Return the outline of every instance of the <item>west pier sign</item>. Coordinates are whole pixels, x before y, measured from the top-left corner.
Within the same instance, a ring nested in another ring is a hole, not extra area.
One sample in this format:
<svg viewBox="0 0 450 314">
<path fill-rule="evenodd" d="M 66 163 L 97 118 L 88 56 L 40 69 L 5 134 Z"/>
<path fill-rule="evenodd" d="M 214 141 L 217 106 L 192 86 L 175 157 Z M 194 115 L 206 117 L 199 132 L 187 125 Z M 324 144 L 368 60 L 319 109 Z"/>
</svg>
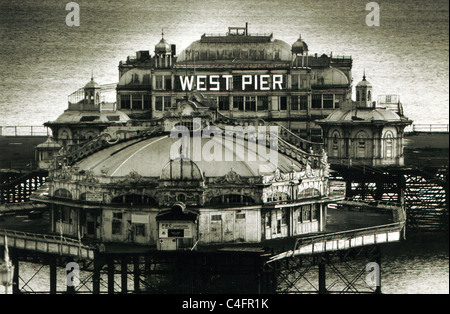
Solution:
<svg viewBox="0 0 450 314">
<path fill-rule="evenodd" d="M 246 91 L 250 90 L 255 91 L 261 90 L 259 91 L 283 90 L 284 86 L 284 75 L 279 74 L 243 75 L 235 75 L 228 74 L 224 75 L 201 75 L 179 76 L 177 78 L 179 85 L 183 91 L 189 91 L 196 89 L 199 91 L 228 91 L 233 90 L 242 91 Z"/>
</svg>

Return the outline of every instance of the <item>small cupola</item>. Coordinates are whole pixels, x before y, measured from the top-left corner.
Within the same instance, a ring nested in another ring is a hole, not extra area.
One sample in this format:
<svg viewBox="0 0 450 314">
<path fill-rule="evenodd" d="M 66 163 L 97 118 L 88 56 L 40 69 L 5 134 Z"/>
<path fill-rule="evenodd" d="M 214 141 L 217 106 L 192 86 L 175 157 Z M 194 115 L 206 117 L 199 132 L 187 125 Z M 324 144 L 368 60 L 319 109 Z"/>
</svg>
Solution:
<svg viewBox="0 0 450 314">
<path fill-rule="evenodd" d="M 297 67 L 302 66 L 300 67 L 308 66 L 308 47 L 306 43 L 302 40 L 301 35 L 300 35 L 298 39 L 292 46 L 291 51 L 293 59 L 294 65 L 295 66 Z"/>
<path fill-rule="evenodd" d="M 84 109 L 97 109 L 100 103 L 101 87 L 99 84 L 94 81 L 94 79 L 93 75 L 91 75 L 91 79 L 84 87 Z"/>
<path fill-rule="evenodd" d="M 306 43 L 302 40 L 301 35 L 300 35 L 297 41 L 292 45 L 292 50 L 291 48 L 292 53 L 297 54 L 304 54 L 308 53 L 308 47 Z"/>
<path fill-rule="evenodd" d="M 164 32 L 162 29 L 162 34 L 161 32 L 162 37 L 160 41 L 156 46 L 155 44 L 155 55 L 167 54 L 171 54 L 171 46 L 164 38 Z"/>
<path fill-rule="evenodd" d="M 173 55 L 172 50 L 172 45 L 169 44 L 164 38 L 164 32 L 162 31 L 161 36 L 162 34 L 162 37 L 160 41 L 156 46 L 155 44 L 155 63 L 156 67 L 161 68 L 167 68 L 172 66 L 172 59 Z"/>
<path fill-rule="evenodd" d="M 52 137 L 48 137 L 46 141 L 37 145 L 35 148 L 35 153 L 36 157 L 35 158 L 39 169 L 44 170 L 49 170 L 51 167 L 54 160 L 58 152 L 61 148 L 60 144 L 56 143 Z"/>
<path fill-rule="evenodd" d="M 362 81 L 359 82 L 356 87 L 356 104 L 357 108 L 371 108 L 373 107 L 372 102 L 372 87 L 371 83 L 366 80 L 365 70 L 364 72 Z"/>
</svg>

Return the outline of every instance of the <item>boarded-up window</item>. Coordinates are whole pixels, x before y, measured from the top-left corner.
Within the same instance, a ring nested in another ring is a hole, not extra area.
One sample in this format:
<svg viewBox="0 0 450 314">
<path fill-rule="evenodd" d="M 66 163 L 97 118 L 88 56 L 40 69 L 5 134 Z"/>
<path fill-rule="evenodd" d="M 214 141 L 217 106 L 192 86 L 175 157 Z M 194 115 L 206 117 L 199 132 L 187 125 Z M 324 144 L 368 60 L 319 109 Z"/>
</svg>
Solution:
<svg viewBox="0 0 450 314">
<path fill-rule="evenodd" d="M 112 233 L 113 235 L 117 235 L 122 234 L 122 213 L 113 213 L 112 226 Z"/>
<path fill-rule="evenodd" d="M 245 213 L 238 213 L 240 214 L 236 214 L 236 219 L 245 219 Z"/>
<path fill-rule="evenodd" d="M 211 218 L 212 221 L 220 221 L 221 219 L 221 215 L 212 215 Z"/>
</svg>

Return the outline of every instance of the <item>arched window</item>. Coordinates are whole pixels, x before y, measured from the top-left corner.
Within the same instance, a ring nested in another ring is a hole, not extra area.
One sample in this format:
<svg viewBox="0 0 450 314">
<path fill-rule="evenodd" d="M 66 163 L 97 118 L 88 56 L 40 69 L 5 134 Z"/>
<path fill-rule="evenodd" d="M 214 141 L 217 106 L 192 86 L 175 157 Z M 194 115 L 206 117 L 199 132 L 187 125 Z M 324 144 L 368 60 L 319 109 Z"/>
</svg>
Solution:
<svg viewBox="0 0 450 314">
<path fill-rule="evenodd" d="M 146 195 L 136 194 L 124 194 L 126 195 L 121 195 L 113 198 L 110 203 L 119 204 L 129 204 L 133 203 L 133 205 L 157 205 L 157 204 L 156 200 L 152 197 Z"/>
<path fill-rule="evenodd" d="M 367 137 L 366 133 L 362 131 L 358 133 L 356 139 L 356 157 L 359 158 L 365 158 L 366 156 Z"/>
<path fill-rule="evenodd" d="M 340 158 L 339 153 L 340 135 L 338 131 L 334 131 L 332 134 L 331 141 L 331 145 L 330 149 L 332 156 L 338 158 L 339 156 Z"/>
<path fill-rule="evenodd" d="M 393 136 L 391 132 L 386 132 L 385 137 L 385 157 L 388 158 L 392 158 L 393 156 Z"/>
<path fill-rule="evenodd" d="M 307 188 L 303 190 L 302 190 L 299 195 L 300 198 L 304 198 L 315 197 L 320 196 L 320 191 L 318 189 L 312 188 Z"/>
<path fill-rule="evenodd" d="M 368 91 L 367 100 L 370 101 L 371 101 L 371 93 L 372 92 Z"/>
<path fill-rule="evenodd" d="M 178 194 L 177 199 L 177 200 L 181 202 L 185 202 L 186 200 L 186 196 L 183 194 Z"/>
<path fill-rule="evenodd" d="M 65 189 L 59 189 L 54 192 L 54 197 L 68 199 L 72 199 L 72 195 L 71 192 Z"/>
<path fill-rule="evenodd" d="M 211 204 L 217 205 L 226 204 L 241 204 L 246 205 L 255 203 L 254 199 L 250 197 L 245 195 L 233 194 L 224 194 L 226 195 L 222 195 L 211 198 L 210 203 Z"/>
<path fill-rule="evenodd" d="M 356 93 L 356 101 L 360 101 L 360 94 L 358 90 Z"/>
<path fill-rule="evenodd" d="M 269 202 L 282 201 L 287 201 L 291 199 L 290 195 L 286 193 L 280 192 L 275 192 L 267 198 L 268 203 Z"/>
</svg>

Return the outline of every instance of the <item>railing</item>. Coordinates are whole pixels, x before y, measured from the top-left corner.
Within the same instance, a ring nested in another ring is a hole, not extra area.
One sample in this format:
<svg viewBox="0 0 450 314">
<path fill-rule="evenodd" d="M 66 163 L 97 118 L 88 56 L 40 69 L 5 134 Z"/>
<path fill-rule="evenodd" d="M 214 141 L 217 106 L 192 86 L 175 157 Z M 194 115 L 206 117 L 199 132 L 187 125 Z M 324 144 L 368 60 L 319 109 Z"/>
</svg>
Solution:
<svg viewBox="0 0 450 314">
<path fill-rule="evenodd" d="M 350 60 L 352 59 L 352 56 L 339 55 L 335 56 L 331 55 L 331 58 L 334 59 Z"/>
<path fill-rule="evenodd" d="M 0 136 L 49 136 L 49 131 L 48 127 L 42 126 L 0 126 Z"/>
<path fill-rule="evenodd" d="M 77 240 L 61 236 L 45 234 L 40 234 L 4 229 L 0 229 L 0 245 L 4 245 L 4 240 L 6 236 L 8 239 L 8 246 L 15 248 L 41 252 L 46 253 L 64 255 L 75 256 L 89 259 L 93 259 L 94 252 L 95 248 L 86 245 Z"/>
<path fill-rule="evenodd" d="M 343 201 L 349 202 L 360 203 L 369 206 L 373 206 L 375 207 L 379 205 L 393 206 L 397 207 L 401 207 L 401 204 L 398 202 L 389 201 L 379 200 L 356 200 L 352 198 L 346 197 Z"/>
<path fill-rule="evenodd" d="M 84 87 L 73 92 L 69 95 L 68 96 L 68 103 L 72 104 L 76 104 L 85 99 Z M 114 93 L 117 86 L 117 84 L 115 83 L 108 83 L 110 84 L 106 84 L 100 85 L 100 87 L 102 94 L 100 98 L 100 102 L 110 102 L 111 99 L 106 99 L 105 93 L 108 93 L 114 91 Z M 115 92 L 114 95 L 115 97 Z"/>
<path fill-rule="evenodd" d="M 243 36 L 246 34 L 243 32 L 238 34 L 227 32 L 225 33 L 205 33 L 201 36 L 204 37 L 216 37 L 235 36 Z M 254 37 L 269 37 L 274 35 L 271 33 L 247 33 L 247 36 Z M 239 29 L 242 31 L 244 31 L 244 29 Z"/>
<path fill-rule="evenodd" d="M 276 122 L 272 124 L 279 126 L 282 131 L 282 133 L 284 132 L 288 134 L 289 134 L 288 140 L 292 143 L 297 146 L 299 146 L 303 149 L 307 149 L 308 148 L 306 147 L 311 147 L 313 151 L 321 153 L 321 152 L 323 148 L 323 143 L 317 142 L 313 142 L 302 138 L 287 128 Z M 300 144 L 304 144 L 305 148 Z"/>
<path fill-rule="evenodd" d="M 444 133 L 446 132 L 448 133 L 450 129 L 449 124 L 414 124 L 410 127 L 405 129 L 406 132 L 440 132 Z"/>
<path fill-rule="evenodd" d="M 393 242 L 401 241 L 401 231 L 404 227 L 404 221 L 376 226 L 356 229 L 331 233 L 313 236 L 298 238 L 295 243 L 293 250 L 288 251 L 271 257 L 266 263 L 270 263 L 277 260 L 304 254 L 313 254 L 322 253 L 328 251 L 346 250 L 355 247 L 367 245 L 372 245 L 380 243 Z"/>
<path fill-rule="evenodd" d="M 265 126 L 276 126 L 280 128 L 282 137 L 284 135 L 283 139 L 289 143 L 305 151 L 305 153 L 308 154 L 306 150 L 311 147 L 314 153 L 310 154 L 312 156 L 318 156 L 322 153 L 323 143 L 310 141 L 303 138 L 294 133 L 290 130 L 282 125 L 276 122 L 268 122 L 261 118 L 249 119 L 244 119 L 227 117 L 219 111 L 217 112 L 219 119 L 232 124 L 246 125 L 247 124 L 256 125 L 254 124 L 260 125 L 260 123 Z"/>
<path fill-rule="evenodd" d="M 149 128 L 145 130 L 140 130 L 141 132 L 134 130 L 130 131 L 118 129 L 116 133 L 112 134 L 108 133 L 108 128 L 105 133 L 100 134 L 88 141 L 83 143 L 72 146 L 67 153 L 60 157 L 65 158 L 71 164 L 104 148 L 117 143 L 123 140 L 129 140 L 139 138 L 145 138 L 152 135 L 156 132 L 164 130 L 162 125 L 158 125 Z"/>
</svg>

